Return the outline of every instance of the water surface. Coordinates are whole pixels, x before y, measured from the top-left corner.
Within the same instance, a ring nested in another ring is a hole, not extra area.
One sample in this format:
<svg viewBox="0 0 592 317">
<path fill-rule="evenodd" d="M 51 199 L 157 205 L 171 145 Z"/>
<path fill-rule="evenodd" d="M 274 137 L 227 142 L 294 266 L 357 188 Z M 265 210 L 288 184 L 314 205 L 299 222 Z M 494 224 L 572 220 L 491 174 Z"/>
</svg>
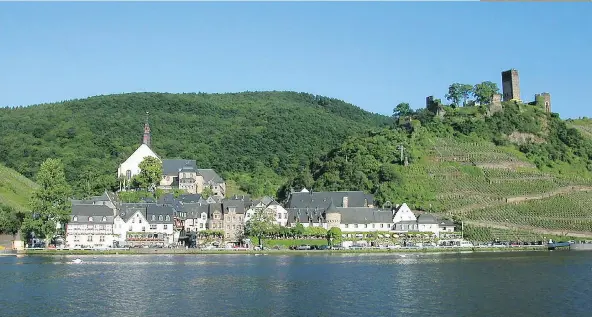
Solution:
<svg viewBox="0 0 592 317">
<path fill-rule="evenodd" d="M 0 257 L 0 316 L 261 316 L 538 316 L 592 316 L 592 252 L 559 252 L 472 253 L 456 254 L 364 254 L 254 255 L 162 255 L 54 256 Z M 77 256 L 83 260 L 82 264 L 71 263 Z"/>
</svg>

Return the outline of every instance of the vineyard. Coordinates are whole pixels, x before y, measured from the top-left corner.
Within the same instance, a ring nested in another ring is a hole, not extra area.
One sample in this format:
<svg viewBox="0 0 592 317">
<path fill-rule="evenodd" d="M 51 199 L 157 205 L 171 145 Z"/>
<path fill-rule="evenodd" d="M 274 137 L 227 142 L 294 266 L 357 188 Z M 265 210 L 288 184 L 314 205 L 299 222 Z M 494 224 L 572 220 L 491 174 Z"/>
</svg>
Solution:
<svg viewBox="0 0 592 317">
<path fill-rule="evenodd" d="M 15 171 L 0 164 L 0 203 L 22 210 L 28 208 L 29 198 L 33 189 L 37 186 L 35 183 Z"/>
<path fill-rule="evenodd" d="M 508 223 L 519 226 L 523 226 L 552 229 L 563 231 L 571 231 L 592 232 L 592 211 L 590 207 L 592 202 L 592 192 L 581 192 L 567 195 L 560 195 L 545 199 L 531 201 L 518 204 L 507 204 L 500 206 L 473 210 L 463 214 L 466 219 L 476 220 L 485 222 Z"/>
</svg>

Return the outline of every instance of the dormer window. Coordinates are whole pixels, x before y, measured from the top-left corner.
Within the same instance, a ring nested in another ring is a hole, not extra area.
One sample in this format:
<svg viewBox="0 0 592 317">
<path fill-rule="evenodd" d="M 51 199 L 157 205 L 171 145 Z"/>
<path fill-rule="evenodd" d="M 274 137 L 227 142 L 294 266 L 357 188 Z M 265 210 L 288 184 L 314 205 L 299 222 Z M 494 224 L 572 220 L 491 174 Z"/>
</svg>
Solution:
<svg viewBox="0 0 592 317">
<path fill-rule="evenodd" d="M 170 221 L 170 216 L 168 215 L 166 215 L 166 221 Z"/>
<path fill-rule="evenodd" d="M 107 217 L 103 216 L 102 218 L 102 222 L 106 222 L 107 221 Z"/>
<path fill-rule="evenodd" d="M 94 220 L 92 216 L 91 215 L 88 219 L 89 222 L 93 222 Z"/>
<path fill-rule="evenodd" d="M 158 220 L 161 221 L 163 221 L 163 216 L 161 215 L 160 214 Z"/>
<path fill-rule="evenodd" d="M 151 218 L 152 221 L 155 221 L 156 220 L 156 216 L 154 215 L 152 215 Z"/>
<path fill-rule="evenodd" d="M 75 222 L 78 220 L 77 216 L 74 216 L 73 219 L 74 223 Z"/>
</svg>

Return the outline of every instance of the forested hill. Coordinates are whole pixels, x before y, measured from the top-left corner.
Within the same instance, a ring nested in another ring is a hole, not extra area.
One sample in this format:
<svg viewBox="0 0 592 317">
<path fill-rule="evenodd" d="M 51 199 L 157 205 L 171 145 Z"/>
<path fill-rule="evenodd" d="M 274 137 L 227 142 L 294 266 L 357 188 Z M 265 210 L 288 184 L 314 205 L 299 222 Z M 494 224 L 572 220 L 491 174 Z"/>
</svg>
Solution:
<svg viewBox="0 0 592 317">
<path fill-rule="evenodd" d="M 0 109 L 0 162 L 33 179 L 41 163 L 48 157 L 61 158 L 65 164 L 67 178 L 71 181 L 78 195 L 98 193 L 106 187 L 116 187 L 116 168 L 140 145 L 146 111 L 148 112 L 152 135 L 152 147 L 161 157 L 195 159 L 201 168 L 214 168 L 243 189 L 256 195 L 273 194 L 282 182 L 290 177 L 311 159 L 337 146 L 347 137 L 369 129 L 389 124 L 390 117 L 373 114 L 339 100 L 304 93 L 286 92 L 246 92 L 222 94 L 190 94 L 136 93 L 90 97 L 91 98 L 24 107 Z"/>
</svg>

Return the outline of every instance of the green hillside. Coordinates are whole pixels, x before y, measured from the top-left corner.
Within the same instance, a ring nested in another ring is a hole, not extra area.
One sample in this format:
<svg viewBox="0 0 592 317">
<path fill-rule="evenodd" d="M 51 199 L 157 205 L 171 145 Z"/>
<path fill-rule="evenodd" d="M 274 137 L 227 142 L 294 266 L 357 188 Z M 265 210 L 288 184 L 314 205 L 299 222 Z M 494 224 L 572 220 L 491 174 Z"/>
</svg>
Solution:
<svg viewBox="0 0 592 317">
<path fill-rule="evenodd" d="M 375 194 L 379 204 L 405 202 L 417 209 L 432 212 L 442 216 L 464 221 L 469 227 L 468 233 L 477 239 L 506 238 L 524 238 L 558 236 L 592 236 L 592 211 L 587 203 L 592 200 L 592 164 L 592 141 L 554 114 L 546 114 L 539 107 L 511 102 L 504 104 L 504 111 L 488 117 L 485 107 L 446 108 L 446 114 L 441 118 L 423 109 L 401 119 L 398 128 L 378 130 L 348 139 L 339 147 L 312 163 L 309 169 L 288 183 L 283 189 L 284 194 L 289 188 L 312 187 L 316 190 L 364 190 Z M 409 164 L 405 166 L 399 146 L 403 146 Z"/>
<path fill-rule="evenodd" d="M 64 162 L 68 179 L 79 196 L 99 193 L 106 188 L 116 188 L 116 168 L 140 145 L 146 111 L 150 113 L 150 122 L 152 130 L 152 147 L 161 157 L 195 159 L 201 168 L 214 168 L 231 181 L 236 191 L 245 191 L 258 196 L 275 193 L 278 187 L 311 159 L 337 146 L 348 136 L 354 135 L 370 128 L 383 126 L 392 121 L 389 117 L 373 114 L 339 100 L 302 93 L 288 92 L 246 92 L 222 94 L 184 94 L 138 93 L 104 96 L 25 107 L 0 109 L 0 162 L 30 178 L 34 177 L 41 163 L 49 157 L 60 158 Z"/>
<path fill-rule="evenodd" d="M 29 207 L 29 202 L 33 189 L 36 188 L 36 184 L 30 180 L 13 170 L 2 165 L 0 165 L 0 205 L 3 205 L 11 207 L 17 210 L 27 210 Z"/>
</svg>

